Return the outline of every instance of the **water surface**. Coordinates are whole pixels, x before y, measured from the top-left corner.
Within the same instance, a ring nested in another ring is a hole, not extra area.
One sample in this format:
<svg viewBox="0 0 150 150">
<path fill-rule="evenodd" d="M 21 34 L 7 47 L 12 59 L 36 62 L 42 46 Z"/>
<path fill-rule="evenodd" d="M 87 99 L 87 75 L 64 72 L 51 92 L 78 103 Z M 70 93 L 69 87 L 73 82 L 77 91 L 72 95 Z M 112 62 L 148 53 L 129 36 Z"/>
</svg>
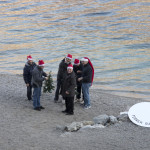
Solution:
<svg viewBox="0 0 150 150">
<path fill-rule="evenodd" d="M 0 58 L 0 73 L 20 74 L 25 63 L 27 55 L 31 54 L 36 62 L 40 59 L 44 60 L 46 64 L 45 69 L 47 72 L 51 70 L 54 75 L 54 79 L 58 68 L 59 62 L 63 59 L 66 54 L 71 53 L 74 59 L 86 56 L 90 58 L 95 68 L 95 76 L 94 83 L 95 87 L 112 91 L 114 90 L 117 93 L 124 93 L 125 96 L 137 94 L 144 98 L 150 98 L 150 60 L 150 1 L 146 0 L 94 0 L 96 1 L 90 0 L 43 0 L 7 0 L 0 0 Z"/>
</svg>

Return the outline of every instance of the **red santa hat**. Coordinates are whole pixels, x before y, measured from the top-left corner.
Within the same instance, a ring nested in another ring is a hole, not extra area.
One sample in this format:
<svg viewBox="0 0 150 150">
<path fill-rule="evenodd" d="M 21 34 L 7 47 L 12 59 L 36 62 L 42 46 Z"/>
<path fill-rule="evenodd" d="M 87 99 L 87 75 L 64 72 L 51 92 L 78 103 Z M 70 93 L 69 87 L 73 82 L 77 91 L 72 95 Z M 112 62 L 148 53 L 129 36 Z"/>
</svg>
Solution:
<svg viewBox="0 0 150 150">
<path fill-rule="evenodd" d="M 69 64 L 67 68 L 68 69 L 73 69 L 73 65 L 71 64 Z"/>
<path fill-rule="evenodd" d="M 85 57 L 84 57 L 80 60 L 83 61 L 90 61 Z"/>
<path fill-rule="evenodd" d="M 33 60 L 32 56 L 30 54 L 28 57 L 27 55 L 27 60 Z"/>
<path fill-rule="evenodd" d="M 84 57 L 84 61 L 88 61 L 88 62 L 90 65 L 92 69 L 92 81 L 91 85 L 92 85 L 94 77 L 94 68 L 89 58 L 88 57 Z M 82 60 L 81 59 L 81 61 L 82 61 Z"/>
<path fill-rule="evenodd" d="M 39 66 L 45 66 L 45 64 L 43 60 L 39 60 L 38 63 Z"/>
<path fill-rule="evenodd" d="M 66 58 L 71 59 L 72 59 L 72 55 L 70 54 L 69 53 L 66 57 Z"/>
<path fill-rule="evenodd" d="M 74 62 L 75 65 L 81 64 L 80 63 L 79 59 L 75 59 Z"/>
</svg>

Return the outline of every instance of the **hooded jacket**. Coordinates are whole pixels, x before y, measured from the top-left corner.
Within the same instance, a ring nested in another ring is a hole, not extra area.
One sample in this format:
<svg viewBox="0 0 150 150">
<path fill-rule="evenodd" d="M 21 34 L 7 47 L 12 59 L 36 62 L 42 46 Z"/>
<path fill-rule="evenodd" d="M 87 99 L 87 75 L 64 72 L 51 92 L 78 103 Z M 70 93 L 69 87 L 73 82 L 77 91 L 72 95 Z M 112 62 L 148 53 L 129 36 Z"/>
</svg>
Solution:
<svg viewBox="0 0 150 150">
<path fill-rule="evenodd" d="M 70 63 L 71 65 L 71 61 L 69 64 L 65 63 L 65 58 L 60 62 L 57 76 L 57 81 L 61 81 L 61 83 L 64 79 L 67 73 L 67 68 Z"/>
<path fill-rule="evenodd" d="M 24 81 L 26 84 L 31 84 L 32 74 L 32 72 L 36 65 L 36 63 L 32 62 L 34 63 L 30 64 L 27 62 L 24 67 L 23 71 L 23 75 Z"/>
<path fill-rule="evenodd" d="M 81 62 L 79 66 L 75 65 L 73 65 L 73 69 L 75 73 L 77 85 L 81 85 L 82 83 L 82 81 L 78 81 L 78 78 L 82 77 L 83 66 Z M 78 71 L 82 71 L 80 73 L 76 72 Z"/>
<path fill-rule="evenodd" d="M 42 70 L 44 69 L 42 69 L 38 66 L 36 66 L 33 71 L 32 74 L 32 85 L 34 88 L 41 87 L 42 87 L 42 83 L 45 79 L 46 76 L 47 78 L 47 74 Z"/>
<path fill-rule="evenodd" d="M 92 83 L 92 68 L 88 62 L 85 66 L 84 64 L 82 76 L 83 78 L 82 83 Z"/>
</svg>

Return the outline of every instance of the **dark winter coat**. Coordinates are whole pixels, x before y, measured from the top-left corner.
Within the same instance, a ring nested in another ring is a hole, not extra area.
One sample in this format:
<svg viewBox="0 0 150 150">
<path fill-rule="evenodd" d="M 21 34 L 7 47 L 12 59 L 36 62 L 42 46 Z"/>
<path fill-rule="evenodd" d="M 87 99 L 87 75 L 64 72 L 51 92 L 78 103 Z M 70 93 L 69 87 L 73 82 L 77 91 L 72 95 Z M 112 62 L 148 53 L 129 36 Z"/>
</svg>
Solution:
<svg viewBox="0 0 150 150">
<path fill-rule="evenodd" d="M 42 83 L 45 79 L 46 76 L 47 78 L 47 74 L 42 70 L 44 69 L 42 69 L 38 66 L 36 66 L 32 72 L 32 85 L 34 88 L 41 87 L 42 87 Z"/>
<path fill-rule="evenodd" d="M 88 62 L 87 64 L 83 66 L 83 70 L 82 75 L 83 78 L 82 83 L 92 83 L 92 68 Z"/>
<path fill-rule="evenodd" d="M 79 83 L 78 78 L 82 77 L 83 65 L 81 63 L 79 66 L 75 65 L 74 64 L 73 69 L 75 73 L 77 85 L 81 85 L 82 83 L 82 81 L 80 81 Z M 81 71 L 81 73 L 77 73 L 77 71 Z"/>
<path fill-rule="evenodd" d="M 65 58 L 60 62 L 57 76 L 57 81 L 63 82 L 64 79 L 67 73 L 67 68 L 69 64 L 65 63 Z"/>
<path fill-rule="evenodd" d="M 76 79 L 74 71 L 73 72 L 69 74 L 67 72 L 67 75 L 64 80 L 63 84 L 62 95 L 64 97 L 74 97 L 75 93 L 76 81 Z M 66 91 L 70 92 L 68 93 L 70 94 L 66 94 Z"/>
<path fill-rule="evenodd" d="M 31 84 L 32 74 L 32 72 L 36 65 L 34 62 L 31 64 L 30 64 L 27 62 L 24 67 L 23 72 L 23 77 L 26 84 Z"/>
</svg>

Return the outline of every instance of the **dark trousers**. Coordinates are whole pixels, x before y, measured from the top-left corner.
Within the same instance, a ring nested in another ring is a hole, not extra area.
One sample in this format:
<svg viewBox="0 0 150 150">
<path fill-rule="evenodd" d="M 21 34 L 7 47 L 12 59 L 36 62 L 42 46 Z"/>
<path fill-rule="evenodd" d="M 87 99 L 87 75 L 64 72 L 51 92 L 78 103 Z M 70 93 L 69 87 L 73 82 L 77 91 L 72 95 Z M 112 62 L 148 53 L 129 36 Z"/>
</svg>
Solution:
<svg viewBox="0 0 150 150">
<path fill-rule="evenodd" d="M 57 101 L 58 101 L 61 87 L 61 81 L 58 80 L 57 83 L 56 91 L 55 92 L 55 96 L 54 100 Z"/>
<path fill-rule="evenodd" d="M 65 97 L 65 98 L 66 112 L 69 113 L 73 113 L 74 111 L 74 97 Z"/>
<path fill-rule="evenodd" d="M 82 99 L 84 99 L 83 91 L 82 88 L 82 84 L 77 84 L 77 93 L 76 98 L 79 99 L 81 98 L 81 90 L 82 92 Z"/>
<path fill-rule="evenodd" d="M 30 85 L 28 86 L 27 87 L 27 96 L 28 100 L 31 100 L 32 98 L 32 86 Z"/>
<path fill-rule="evenodd" d="M 81 91 L 82 87 L 81 84 L 78 84 L 77 87 L 77 93 L 76 98 L 79 99 L 81 98 Z"/>
</svg>

